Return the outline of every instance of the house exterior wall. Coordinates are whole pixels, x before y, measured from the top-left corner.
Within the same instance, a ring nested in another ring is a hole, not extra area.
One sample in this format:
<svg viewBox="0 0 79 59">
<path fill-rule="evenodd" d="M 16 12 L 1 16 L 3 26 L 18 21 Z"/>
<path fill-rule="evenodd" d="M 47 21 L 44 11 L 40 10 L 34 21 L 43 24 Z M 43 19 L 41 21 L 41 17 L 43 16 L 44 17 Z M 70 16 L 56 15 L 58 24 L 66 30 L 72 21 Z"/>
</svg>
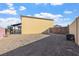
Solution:
<svg viewBox="0 0 79 59">
<path fill-rule="evenodd" d="M 75 36 L 75 43 L 79 45 L 79 17 L 77 17 L 75 21 L 70 25 L 69 26 L 69 32 L 70 34 L 74 34 Z"/>
<path fill-rule="evenodd" d="M 5 29 L 4 28 L 0 28 L 0 38 L 3 38 L 5 35 Z"/>
<path fill-rule="evenodd" d="M 75 36 L 75 42 L 77 43 L 78 42 L 77 39 L 76 34 L 77 36 L 76 29 L 76 21 L 75 21 L 70 25 L 69 26 L 69 32 L 70 34 L 74 34 Z"/>
<path fill-rule="evenodd" d="M 48 29 L 48 28 L 53 27 L 53 21 L 49 20 L 42 19 L 38 18 L 34 18 L 26 17 L 22 17 L 22 34 L 36 34 L 41 33 Z"/>
<path fill-rule="evenodd" d="M 77 38 L 78 44 L 79 46 L 79 17 L 77 20 L 78 25 L 77 26 L 77 32 L 78 40 Z"/>
</svg>

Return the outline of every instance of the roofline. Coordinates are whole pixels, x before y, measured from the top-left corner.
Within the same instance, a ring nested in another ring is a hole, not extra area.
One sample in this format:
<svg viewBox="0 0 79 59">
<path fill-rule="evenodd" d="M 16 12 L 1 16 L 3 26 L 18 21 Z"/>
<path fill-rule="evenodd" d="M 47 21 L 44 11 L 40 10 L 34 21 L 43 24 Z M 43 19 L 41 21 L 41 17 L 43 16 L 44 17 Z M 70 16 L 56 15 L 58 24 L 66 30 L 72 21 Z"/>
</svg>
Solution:
<svg viewBox="0 0 79 59">
<path fill-rule="evenodd" d="M 47 20 L 54 21 L 53 19 L 42 18 L 38 17 L 29 16 L 25 16 L 21 15 L 21 17 L 26 17 L 30 18 L 41 19 Z"/>
<path fill-rule="evenodd" d="M 23 23 L 19 23 L 11 25 L 12 26 L 17 26 L 22 24 Z"/>
<path fill-rule="evenodd" d="M 69 26 L 73 24 L 76 20 L 76 18 L 74 21 L 71 21 L 73 22 L 69 24 Z"/>
<path fill-rule="evenodd" d="M 75 22 L 76 22 L 79 17 L 78 15 L 76 18 L 75 16 L 75 19 L 69 26 L 73 24 Z"/>
<path fill-rule="evenodd" d="M 42 19 L 51 21 L 55 21 L 52 19 L 43 18 L 37 17 L 29 16 L 25 16 L 21 15 L 21 19 L 23 17 L 33 18 L 38 19 Z M 14 26 L 18 24 L 20 24 L 22 23 L 17 23 L 17 24 L 13 24 L 10 26 Z"/>
</svg>

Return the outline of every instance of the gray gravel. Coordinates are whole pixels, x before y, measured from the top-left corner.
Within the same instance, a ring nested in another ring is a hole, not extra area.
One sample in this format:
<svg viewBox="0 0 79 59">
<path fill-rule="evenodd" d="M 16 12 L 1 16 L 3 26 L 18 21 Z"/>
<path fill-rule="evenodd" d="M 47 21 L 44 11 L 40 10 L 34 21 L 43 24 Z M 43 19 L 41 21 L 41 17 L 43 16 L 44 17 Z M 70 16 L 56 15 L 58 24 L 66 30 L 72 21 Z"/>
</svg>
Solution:
<svg viewBox="0 0 79 59">
<path fill-rule="evenodd" d="M 67 41 L 65 35 L 60 35 L 52 34 L 48 37 L 43 39 L 32 43 L 24 46 L 16 49 L 7 53 L 0 55 L 3 56 L 79 56 L 79 46 L 77 46 L 74 42 L 70 41 Z"/>
</svg>

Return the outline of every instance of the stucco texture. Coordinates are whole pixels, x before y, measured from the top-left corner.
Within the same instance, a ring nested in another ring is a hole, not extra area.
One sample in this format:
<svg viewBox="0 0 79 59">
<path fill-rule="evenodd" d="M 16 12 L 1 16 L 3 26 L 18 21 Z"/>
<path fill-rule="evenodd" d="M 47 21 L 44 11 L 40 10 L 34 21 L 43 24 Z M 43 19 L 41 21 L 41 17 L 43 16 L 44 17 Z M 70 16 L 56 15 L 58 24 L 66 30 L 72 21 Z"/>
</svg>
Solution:
<svg viewBox="0 0 79 59">
<path fill-rule="evenodd" d="M 22 17 L 21 20 L 22 18 L 22 34 L 38 34 L 43 32 L 52 27 L 53 27 L 53 21 L 49 20 L 45 19 L 47 20 L 39 18 L 26 17 Z"/>
<path fill-rule="evenodd" d="M 75 43 L 79 45 L 79 17 L 77 17 L 75 21 L 69 26 L 69 30 L 70 34 L 74 34 L 75 36 Z"/>
</svg>

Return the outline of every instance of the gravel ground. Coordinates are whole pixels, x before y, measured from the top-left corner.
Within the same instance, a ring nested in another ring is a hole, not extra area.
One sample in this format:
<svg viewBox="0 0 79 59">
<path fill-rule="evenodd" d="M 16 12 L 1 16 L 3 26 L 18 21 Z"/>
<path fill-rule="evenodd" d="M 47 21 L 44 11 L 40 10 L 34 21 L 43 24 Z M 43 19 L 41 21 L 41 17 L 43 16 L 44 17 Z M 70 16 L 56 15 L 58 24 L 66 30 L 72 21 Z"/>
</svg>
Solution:
<svg viewBox="0 0 79 59">
<path fill-rule="evenodd" d="M 49 36 L 50 35 L 40 34 L 26 35 L 17 34 L 15 35 L 10 35 L 1 39 L 0 40 L 0 55 L 8 52 L 15 49 L 29 44 L 36 41 L 40 40 Z"/>
<path fill-rule="evenodd" d="M 52 34 L 49 36 L 50 37 L 44 38 L 41 40 L 39 40 L 35 42 L 29 44 L 21 47 L 7 53 L 1 55 L 3 56 L 79 56 L 79 46 L 77 46 L 74 42 L 70 41 L 67 41 L 65 35 L 59 35 Z"/>
</svg>

